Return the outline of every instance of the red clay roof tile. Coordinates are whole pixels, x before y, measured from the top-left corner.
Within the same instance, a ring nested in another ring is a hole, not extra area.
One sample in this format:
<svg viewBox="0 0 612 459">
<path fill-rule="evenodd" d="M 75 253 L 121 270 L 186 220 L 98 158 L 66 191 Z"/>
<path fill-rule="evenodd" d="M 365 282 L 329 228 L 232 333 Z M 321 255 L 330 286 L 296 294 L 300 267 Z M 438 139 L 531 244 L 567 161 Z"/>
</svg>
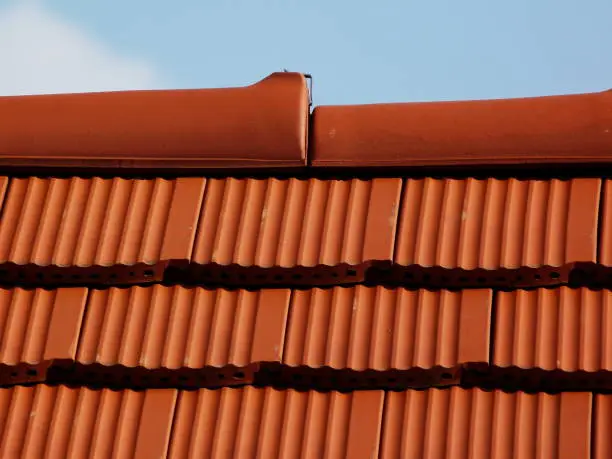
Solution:
<svg viewBox="0 0 612 459">
<path fill-rule="evenodd" d="M 488 269 L 549 266 L 558 266 L 572 262 L 596 262 L 597 224 L 599 205 L 600 181 L 595 179 L 584 179 L 540 181 L 504 180 L 489 179 L 485 180 L 468 179 L 464 180 L 426 178 L 422 179 L 406 179 L 404 188 L 394 261 L 402 265 L 437 266 L 468 269 L 483 268 Z"/>
<path fill-rule="evenodd" d="M 349 264 L 354 265 L 373 260 L 390 261 L 392 257 L 401 179 L 348 180 L 302 180 L 210 179 L 208 183 L 192 260 L 198 264 L 216 263 L 222 265 L 237 264 L 242 266 L 285 267 Z"/>
<path fill-rule="evenodd" d="M 87 288 L 76 288 L 52 290 L 24 290 L 16 287 L 15 289 L 0 289 L 0 364 L 15 365 L 20 363 L 37 364 L 43 361 L 52 359 L 63 360 L 75 360 L 77 347 L 87 296 Z"/>
<path fill-rule="evenodd" d="M 311 160 L 313 166 L 346 166 L 350 167 L 395 166 L 482 165 L 561 163 L 609 163 L 612 159 L 612 91 L 588 94 L 515 99 L 458 102 L 404 103 L 342 106 L 319 106 L 314 109 Z"/>
<path fill-rule="evenodd" d="M 54 387 L 40 385 L 33 387 L 18 387 L 10 389 L 0 389 L 0 459 L 27 458 L 82 458 L 86 457 L 107 458 L 115 457 L 136 458 L 165 457 L 168 449 L 177 393 L 174 389 L 140 392 L 130 391 L 92 390 L 84 388 L 74 389 L 64 386 Z"/>
<path fill-rule="evenodd" d="M 241 88 L 156 91 L 135 91 L 100 93 L 0 97 L 0 166 L 14 166 L 98 168 L 180 168 L 293 167 L 305 165 L 309 108 L 308 92 L 304 76 L 296 73 L 274 73 L 256 84 Z"/>
<path fill-rule="evenodd" d="M 249 387 L 242 389 L 203 390 L 192 392 L 182 392 L 177 407 L 169 458 L 206 458 L 242 457 L 289 458 L 301 457 L 356 458 L 369 458 L 378 456 L 380 429 L 384 395 L 383 391 L 367 391 L 348 393 L 330 392 L 324 393 Z"/>
<path fill-rule="evenodd" d="M 590 441 L 592 398 L 590 393 L 563 393 L 558 395 L 517 393 L 506 393 L 499 391 L 488 392 L 477 389 L 452 388 L 443 390 L 387 392 L 381 444 L 381 458 L 416 457 L 425 459 L 442 458 L 454 459 L 473 458 L 516 458 L 527 459 L 544 457 L 554 459 L 590 458 Z"/>
<path fill-rule="evenodd" d="M 156 286 L 147 288 L 139 287 L 92 291 L 76 360 L 83 364 L 99 363 L 107 366 L 119 364 L 128 367 L 134 367 L 179 369 L 183 367 L 200 368 L 207 366 L 222 367 L 229 365 L 245 366 L 255 362 L 280 361 L 283 351 L 285 323 L 289 304 L 289 289 L 263 290 L 258 292 L 196 289 Z"/>
<path fill-rule="evenodd" d="M 314 368 L 324 366 L 362 370 L 372 369 L 379 370 L 443 367 L 450 368 L 469 362 L 489 362 L 489 326 L 492 294 L 490 290 L 479 290 L 456 292 L 375 288 L 356 287 L 352 288 L 336 288 L 329 290 L 314 289 L 294 292 L 283 360 L 288 365 L 306 365 Z"/>
<path fill-rule="evenodd" d="M 522 368 L 539 368 L 547 370 L 558 369 L 569 372 L 581 370 L 592 372 L 603 370 L 612 371 L 612 357 L 609 353 L 608 337 L 612 335 L 612 326 L 610 322 L 612 307 L 612 292 L 605 290 L 571 289 L 566 286 L 555 289 L 522 290 L 510 292 L 498 292 L 497 308 L 494 335 L 495 339 L 493 364 L 501 367 L 514 366 Z"/>
<path fill-rule="evenodd" d="M 206 181 L 202 178 L 180 178 L 172 180 L 105 179 L 97 178 L 89 179 L 75 178 L 69 179 L 13 178 L 4 202 L 3 217 L 0 223 L 0 262 L 6 263 L 85 267 L 90 266 L 131 265 L 139 263 L 153 264 L 162 259 L 189 259 L 195 235 L 197 219 Z"/>
<path fill-rule="evenodd" d="M 599 394 L 594 396 L 593 439 L 593 459 L 606 459 L 612 457 L 612 395 L 608 394 Z"/>
</svg>

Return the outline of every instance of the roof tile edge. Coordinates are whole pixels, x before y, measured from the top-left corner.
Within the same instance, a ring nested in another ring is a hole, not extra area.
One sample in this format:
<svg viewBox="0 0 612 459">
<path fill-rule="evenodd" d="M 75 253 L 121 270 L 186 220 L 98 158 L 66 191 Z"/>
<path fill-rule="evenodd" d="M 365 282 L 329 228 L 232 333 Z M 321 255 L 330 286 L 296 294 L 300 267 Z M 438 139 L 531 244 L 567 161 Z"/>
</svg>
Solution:
<svg viewBox="0 0 612 459">
<path fill-rule="evenodd" d="M 273 74 L 252 85 L 234 88 L 174 90 L 158 90 L 0 97 L 0 166 L 128 168 L 225 168 L 300 167 L 306 164 L 309 112 L 309 94 L 305 76 L 299 73 L 283 72 Z"/>
<path fill-rule="evenodd" d="M 313 112 L 310 158 L 313 166 L 346 167 L 396 167 L 506 165 L 571 163 L 612 163 L 612 91 L 585 94 L 473 101 L 402 103 L 316 107 Z"/>
</svg>

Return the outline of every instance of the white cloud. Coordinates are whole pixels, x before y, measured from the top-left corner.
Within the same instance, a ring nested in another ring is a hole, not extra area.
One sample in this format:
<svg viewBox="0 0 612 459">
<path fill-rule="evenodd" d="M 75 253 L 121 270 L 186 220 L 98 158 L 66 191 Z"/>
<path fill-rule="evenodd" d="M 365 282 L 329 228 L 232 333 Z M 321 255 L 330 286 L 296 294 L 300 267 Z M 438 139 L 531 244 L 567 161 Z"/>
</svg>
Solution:
<svg viewBox="0 0 612 459">
<path fill-rule="evenodd" d="M 88 35 L 81 29 L 45 9 L 37 2 L 18 2 L 11 7 L 0 9 L 0 95 L 100 91 L 130 89 L 149 89 L 160 85 L 154 68 L 148 63 L 139 59 L 121 55 Z"/>
</svg>

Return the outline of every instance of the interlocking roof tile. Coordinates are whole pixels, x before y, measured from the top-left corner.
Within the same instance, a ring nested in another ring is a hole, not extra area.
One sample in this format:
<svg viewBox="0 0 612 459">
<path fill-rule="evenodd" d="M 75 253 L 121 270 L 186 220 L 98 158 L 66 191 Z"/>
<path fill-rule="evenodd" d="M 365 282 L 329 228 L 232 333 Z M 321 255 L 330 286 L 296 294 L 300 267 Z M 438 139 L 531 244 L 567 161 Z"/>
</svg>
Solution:
<svg viewBox="0 0 612 459">
<path fill-rule="evenodd" d="M 127 169 L 132 168 L 176 168 L 297 167 L 305 165 L 309 111 L 309 96 L 304 75 L 288 72 L 272 74 L 254 85 L 240 88 L 186 90 L 140 91 L 8 97 L 0 97 L 0 166 L 18 166 Z"/>
<path fill-rule="evenodd" d="M 4 202 L 3 217 L 0 223 L 0 262 L 21 265 L 32 264 L 40 266 L 71 267 L 83 267 L 145 264 L 153 265 L 161 260 L 189 260 L 195 235 L 198 215 L 205 186 L 205 178 L 181 178 L 172 180 L 106 179 L 97 178 L 89 179 L 74 178 L 70 179 L 13 178 Z"/>
<path fill-rule="evenodd" d="M 531 98 L 458 102 L 402 103 L 340 106 L 319 106 L 314 108 L 311 161 L 314 166 L 350 167 L 456 165 L 472 166 L 489 165 L 560 163 L 609 163 L 612 159 L 612 90 L 598 93 Z"/>
<path fill-rule="evenodd" d="M 609 338 L 612 334 L 612 292 L 605 290 L 573 289 L 565 287 L 554 289 L 523 290 L 498 293 L 496 318 L 494 334 L 495 338 L 493 363 L 498 366 L 517 366 L 523 368 L 530 368 L 534 367 L 549 370 L 558 369 L 569 372 L 581 370 L 591 372 L 601 370 L 612 371 L 612 343 Z"/>
<path fill-rule="evenodd" d="M 177 395 L 176 390 L 161 390 L 138 392 L 129 390 L 113 391 L 108 389 L 96 390 L 39 385 L 34 387 L 18 387 L 10 389 L 0 389 L 0 458 L 5 459 L 25 458 L 80 459 L 87 457 L 104 458 L 151 458 L 166 457 Z"/>
<path fill-rule="evenodd" d="M 361 371 L 369 369 L 380 370 L 442 367 L 449 368 L 468 362 L 489 362 L 489 327 L 492 292 L 485 289 L 458 292 L 375 288 L 360 287 L 351 288 L 318 289 L 294 291 L 283 361 L 289 365 L 305 365 L 312 367 L 348 368 Z"/>
<path fill-rule="evenodd" d="M 380 453 L 381 458 L 416 457 L 426 459 L 501 458 L 534 459 L 539 458 L 562 459 L 590 458 L 592 394 L 580 392 L 552 395 L 547 394 L 507 393 L 500 391 L 489 392 L 476 389 L 451 388 L 442 390 L 434 389 L 420 391 L 387 392 Z"/>
<path fill-rule="evenodd" d="M 44 380 L 45 374 L 35 367 L 44 362 L 57 361 L 73 362 L 76 356 L 80 330 L 87 297 L 87 289 L 83 288 L 62 289 L 49 291 L 40 289 L 26 290 L 16 288 L 14 289 L 0 289 L 0 365 L 9 371 L 7 367 L 15 367 L 10 370 L 12 374 L 10 379 L 23 382 Z"/>
<path fill-rule="evenodd" d="M 381 420 L 384 395 L 383 391 L 365 391 L 349 393 L 329 392 L 325 393 L 248 387 L 243 389 L 204 390 L 181 393 L 177 407 L 169 458 L 205 458 L 246 457 L 279 458 L 317 457 L 336 458 L 369 458 L 378 456 Z"/>
<path fill-rule="evenodd" d="M 77 356 L 79 363 L 86 364 L 98 363 L 108 366 L 117 364 L 132 367 L 179 369 L 183 367 L 200 368 L 207 366 L 221 367 L 229 365 L 246 366 L 253 362 L 280 361 L 283 351 L 285 324 L 289 303 L 289 289 L 264 290 L 255 292 L 244 290 L 233 291 L 223 290 L 189 289 L 181 287 L 158 287 L 138 287 L 92 291 Z"/>
<path fill-rule="evenodd" d="M 594 402 L 593 432 L 593 459 L 606 459 L 612 457 L 612 395 L 608 394 L 599 394 L 594 396 Z"/>
<path fill-rule="evenodd" d="M 507 180 L 443 179 L 426 178 L 422 179 L 407 179 L 404 188 L 394 262 L 405 265 L 437 266 L 468 269 L 483 268 L 488 269 L 549 266 L 557 266 L 573 262 L 596 262 L 596 257 L 600 180 L 594 179 L 552 180 L 548 181 L 532 180 L 527 181 L 512 179 Z"/>
<path fill-rule="evenodd" d="M 401 180 L 391 178 L 366 180 L 290 180 L 216 179 L 209 180 L 192 259 L 198 264 L 215 263 L 222 265 L 237 264 L 242 266 L 285 267 L 326 265 L 330 266 L 344 264 L 355 265 L 374 260 L 388 261 L 392 259 L 401 186 Z"/>
</svg>

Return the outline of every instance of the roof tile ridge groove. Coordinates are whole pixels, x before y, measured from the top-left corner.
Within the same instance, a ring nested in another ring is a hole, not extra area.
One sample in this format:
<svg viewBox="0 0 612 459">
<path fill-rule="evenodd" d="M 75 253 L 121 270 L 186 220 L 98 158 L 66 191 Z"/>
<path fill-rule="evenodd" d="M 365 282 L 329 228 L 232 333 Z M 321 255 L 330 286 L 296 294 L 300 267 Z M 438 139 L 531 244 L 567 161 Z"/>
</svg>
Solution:
<svg viewBox="0 0 612 459">
<path fill-rule="evenodd" d="M 299 168 L 306 164 L 309 111 L 309 93 L 304 74 L 289 72 L 272 73 L 257 83 L 245 87 L 206 89 L 127 91 L 75 94 L 66 94 L 0 97 L 0 166 L 11 167 L 124 169 L 137 168 L 153 169 L 252 168 Z"/>
<path fill-rule="evenodd" d="M 317 106 L 313 111 L 311 160 L 313 167 L 434 166 L 503 165 L 558 163 L 610 163 L 612 156 L 612 91 L 583 94 L 495 100 L 329 106 Z"/>
<path fill-rule="evenodd" d="M 358 265 L 340 264 L 333 266 L 322 265 L 290 268 L 278 267 L 249 267 L 234 265 L 200 264 L 169 260 L 151 264 L 147 264 L 77 267 L 22 265 L 11 263 L 0 264 L 0 285 L 10 286 L 54 288 L 80 286 L 96 288 L 156 285 L 154 284 L 236 288 L 309 288 L 358 285 L 442 289 L 468 289 L 487 288 L 510 289 L 549 287 L 568 285 L 600 288 L 612 285 L 612 267 L 590 262 L 578 262 L 555 266 L 484 269 L 445 268 L 440 266 L 398 265 L 383 261 L 370 261 Z"/>
</svg>

